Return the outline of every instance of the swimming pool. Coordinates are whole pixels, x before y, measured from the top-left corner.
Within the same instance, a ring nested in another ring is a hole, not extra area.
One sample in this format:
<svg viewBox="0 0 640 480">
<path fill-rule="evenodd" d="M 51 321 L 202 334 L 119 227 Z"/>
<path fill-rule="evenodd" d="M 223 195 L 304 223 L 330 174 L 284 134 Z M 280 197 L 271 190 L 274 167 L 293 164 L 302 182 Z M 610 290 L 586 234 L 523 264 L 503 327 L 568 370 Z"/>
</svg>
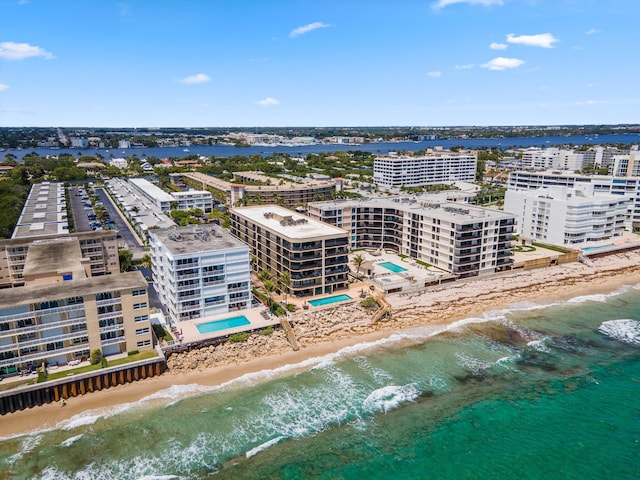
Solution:
<svg viewBox="0 0 640 480">
<path fill-rule="evenodd" d="M 382 263 L 377 264 L 382 267 L 395 273 L 406 271 L 407 269 L 397 265 L 391 262 L 380 262 Z"/>
<path fill-rule="evenodd" d="M 338 295 L 324 298 L 315 300 L 310 300 L 308 303 L 313 306 L 321 306 L 343 301 L 352 300 L 351 296 L 344 294 L 340 294 L 342 295 Z"/>
<path fill-rule="evenodd" d="M 583 247 L 581 250 L 586 252 L 591 251 L 602 250 L 600 249 L 610 248 L 614 246 L 613 244 L 609 244 L 609 245 L 596 246 L 590 247 Z"/>
<path fill-rule="evenodd" d="M 200 334 L 204 334 L 216 332 L 245 325 L 249 325 L 250 323 L 246 316 L 242 315 L 243 316 L 239 316 L 220 320 L 207 322 L 195 325 L 197 329 Z"/>
</svg>

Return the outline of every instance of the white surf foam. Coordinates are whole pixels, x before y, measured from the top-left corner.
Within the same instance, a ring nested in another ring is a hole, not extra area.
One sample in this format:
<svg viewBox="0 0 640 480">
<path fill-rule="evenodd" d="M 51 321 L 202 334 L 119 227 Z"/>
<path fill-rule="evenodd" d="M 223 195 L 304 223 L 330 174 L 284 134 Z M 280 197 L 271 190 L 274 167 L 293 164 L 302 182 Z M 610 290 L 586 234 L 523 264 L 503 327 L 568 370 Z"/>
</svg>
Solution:
<svg viewBox="0 0 640 480">
<path fill-rule="evenodd" d="M 70 447 L 70 446 L 81 438 L 82 438 L 84 434 L 80 434 L 69 438 L 63 441 L 60 445 L 64 447 Z"/>
<path fill-rule="evenodd" d="M 549 338 L 550 337 L 545 337 L 543 338 L 538 340 L 534 340 L 527 343 L 527 347 L 528 346 L 539 352 L 545 353 L 549 353 L 550 349 L 546 343 L 546 342 Z"/>
<path fill-rule="evenodd" d="M 623 342 L 636 345 L 640 345 L 640 322 L 632 319 L 620 319 L 618 320 L 611 320 L 603 322 L 598 329 L 602 333 L 607 336 Z"/>
<path fill-rule="evenodd" d="M 387 386 L 375 390 L 364 400 L 363 405 L 366 410 L 370 412 L 376 412 L 380 411 L 385 413 L 393 409 L 398 408 L 401 404 L 413 401 L 420 395 L 420 391 L 412 384 L 401 386 Z"/>
<path fill-rule="evenodd" d="M 42 435 L 37 434 L 35 435 L 29 435 L 24 438 L 21 443 L 19 451 L 7 458 L 6 462 L 11 465 L 22 458 L 25 454 L 30 452 L 36 448 L 40 443 L 42 439 Z"/>
<path fill-rule="evenodd" d="M 259 445 L 249 450 L 245 454 L 246 458 L 249 458 L 277 444 L 285 438 L 284 436 L 279 436 L 274 438 Z"/>
</svg>

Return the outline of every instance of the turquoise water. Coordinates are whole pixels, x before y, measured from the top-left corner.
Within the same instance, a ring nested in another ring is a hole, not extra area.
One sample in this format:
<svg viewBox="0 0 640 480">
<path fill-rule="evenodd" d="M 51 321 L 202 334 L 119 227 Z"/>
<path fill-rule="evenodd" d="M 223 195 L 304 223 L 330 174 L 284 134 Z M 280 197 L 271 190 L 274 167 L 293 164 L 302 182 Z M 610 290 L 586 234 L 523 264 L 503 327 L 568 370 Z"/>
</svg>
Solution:
<svg viewBox="0 0 640 480">
<path fill-rule="evenodd" d="M 395 273 L 406 271 L 407 269 L 397 265 L 391 262 L 383 262 L 376 264 L 382 267 Z"/>
<path fill-rule="evenodd" d="M 597 246 L 589 247 L 585 247 L 580 250 L 584 251 L 594 251 L 603 249 L 610 248 L 614 245 L 611 244 L 609 245 Z"/>
<path fill-rule="evenodd" d="M 347 348 L 336 354 L 245 376 L 220 387 L 175 386 L 142 401 L 103 411 L 86 412 L 51 430 L 3 440 L 0 444 L 0 478 L 33 479 L 151 479 L 426 479 L 633 479 L 640 474 L 640 288 L 629 287 L 607 295 L 595 295 L 546 306 L 526 304 L 460 321 L 447 329 L 421 328 L 399 332 L 383 340 Z M 0 427 L 11 418 L 0 418 Z"/>
<path fill-rule="evenodd" d="M 216 332 L 245 325 L 249 325 L 250 323 L 246 316 L 243 315 L 221 320 L 220 320 L 197 324 L 196 327 L 200 334 L 204 334 Z"/>
<path fill-rule="evenodd" d="M 348 300 L 352 300 L 351 296 L 344 294 L 323 298 L 322 299 L 310 300 L 308 303 L 313 306 L 322 306 L 339 302 L 347 301 Z"/>
</svg>

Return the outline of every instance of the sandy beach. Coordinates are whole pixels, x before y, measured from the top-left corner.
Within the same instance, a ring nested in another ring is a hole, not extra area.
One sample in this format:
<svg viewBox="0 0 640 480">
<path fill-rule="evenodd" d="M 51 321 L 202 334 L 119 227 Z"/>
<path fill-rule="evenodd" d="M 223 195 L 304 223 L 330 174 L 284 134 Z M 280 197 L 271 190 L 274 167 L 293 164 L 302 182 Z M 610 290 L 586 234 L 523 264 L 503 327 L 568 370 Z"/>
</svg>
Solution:
<svg viewBox="0 0 640 480">
<path fill-rule="evenodd" d="M 578 262 L 528 271 L 520 270 L 489 278 L 474 279 L 430 288 L 419 293 L 389 295 L 386 299 L 393 307 L 391 318 L 376 322 L 371 321 L 372 315 L 357 304 L 311 313 L 303 313 L 293 318 L 294 330 L 301 346 L 299 351 L 293 352 L 280 330 L 269 336 L 252 336 L 248 344 L 225 345 L 173 356 L 168 360 L 169 370 L 161 376 L 69 399 L 64 407 L 59 404 L 50 404 L 0 417 L 0 437 L 4 437 L 49 428 L 84 412 L 137 401 L 174 385 L 198 384 L 208 386 L 219 385 L 247 374 L 300 363 L 305 360 L 330 354 L 352 345 L 383 339 L 399 331 L 416 327 L 446 325 L 463 318 L 481 316 L 483 312 L 502 309 L 523 302 L 551 303 L 579 296 L 611 292 L 624 285 L 640 285 L 640 252 L 636 251 L 595 259 L 591 267 Z"/>
</svg>

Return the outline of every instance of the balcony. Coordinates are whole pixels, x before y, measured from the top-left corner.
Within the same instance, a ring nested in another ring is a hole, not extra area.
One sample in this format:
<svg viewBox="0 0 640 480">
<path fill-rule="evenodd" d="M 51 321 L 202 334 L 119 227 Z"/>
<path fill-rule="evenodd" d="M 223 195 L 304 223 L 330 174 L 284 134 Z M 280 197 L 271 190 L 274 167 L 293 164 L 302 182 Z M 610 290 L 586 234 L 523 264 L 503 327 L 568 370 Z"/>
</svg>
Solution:
<svg viewBox="0 0 640 480">
<path fill-rule="evenodd" d="M 114 338 L 106 339 L 101 341 L 101 346 L 105 346 L 122 343 L 126 343 L 126 337 L 124 335 Z"/>
<path fill-rule="evenodd" d="M 122 311 L 115 311 L 111 312 L 107 312 L 100 314 L 98 314 L 98 320 L 106 320 L 111 318 L 115 318 L 122 315 Z"/>
<path fill-rule="evenodd" d="M 96 306 L 100 307 L 101 306 L 105 306 L 112 305 L 121 304 L 121 297 L 117 297 L 115 298 L 105 299 L 96 301 Z"/>
<path fill-rule="evenodd" d="M 15 365 L 19 363 L 23 363 L 45 359 L 55 355 L 55 356 L 83 351 L 83 350 L 87 350 L 89 343 L 82 343 L 84 344 L 79 344 L 72 347 L 48 351 L 41 351 L 26 355 L 3 360 L 0 361 L 0 367 L 11 366 Z"/>
<path fill-rule="evenodd" d="M 9 351 L 33 346 L 44 345 L 54 342 L 59 341 L 71 340 L 75 338 L 86 337 L 88 332 L 85 330 L 81 330 L 79 331 L 67 334 L 54 336 L 50 337 L 43 337 L 25 341 L 20 341 L 15 344 L 5 345 L 0 348 L 0 352 Z"/>
<path fill-rule="evenodd" d="M 45 330 L 49 329 L 69 326 L 86 322 L 86 317 L 84 316 L 66 320 L 41 324 L 33 325 L 7 330 L 0 331 L 0 336 L 2 337 L 14 335 L 18 335 L 31 332 Z"/>
<path fill-rule="evenodd" d="M 52 314 L 75 311 L 80 310 L 84 310 L 84 304 L 78 304 L 72 305 L 51 308 L 39 310 L 34 310 L 27 312 L 12 315 L 8 315 L 0 317 L 0 320 L 5 321 L 19 320 L 28 319 L 36 317 L 40 317 Z"/>
<path fill-rule="evenodd" d="M 105 333 L 113 331 L 123 330 L 124 328 L 124 324 L 122 323 L 116 323 L 113 325 L 109 325 L 104 327 L 100 327 L 99 330 L 100 333 Z"/>
</svg>

